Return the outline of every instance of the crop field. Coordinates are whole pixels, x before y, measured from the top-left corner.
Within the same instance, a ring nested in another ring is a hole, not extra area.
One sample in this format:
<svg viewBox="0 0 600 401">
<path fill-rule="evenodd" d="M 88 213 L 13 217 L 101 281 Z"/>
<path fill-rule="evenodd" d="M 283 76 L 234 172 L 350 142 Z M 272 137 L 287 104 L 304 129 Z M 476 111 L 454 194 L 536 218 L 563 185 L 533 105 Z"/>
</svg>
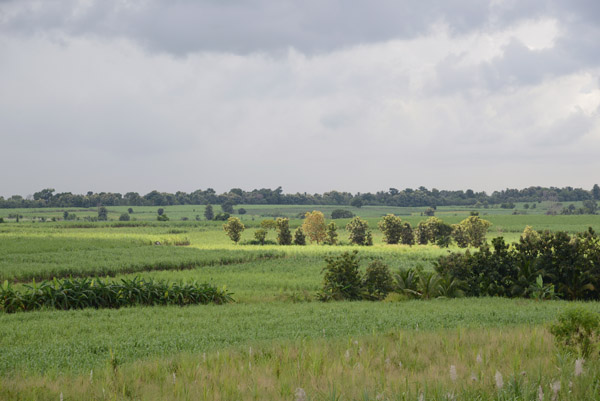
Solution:
<svg viewBox="0 0 600 401">
<path fill-rule="evenodd" d="M 169 221 L 157 221 L 157 207 L 135 207 L 130 221 L 118 221 L 128 207 L 108 207 L 108 222 L 89 221 L 98 209 L 0 209 L 6 223 L 0 224 L 0 280 L 23 292 L 42 280 L 69 278 L 101 278 L 110 282 L 138 279 L 188 283 L 207 283 L 232 294 L 234 301 L 222 305 L 136 306 L 113 309 L 42 310 L 0 314 L 0 400 L 442 400 L 453 399 L 504 400 L 565 400 L 600 399 L 600 364 L 596 357 L 583 362 L 583 373 L 575 369 L 577 355 L 561 350 L 547 329 L 560 313 L 575 305 L 592 312 L 600 312 L 600 303 L 491 297 L 408 300 L 391 293 L 384 301 L 319 301 L 317 296 L 323 285 L 324 257 L 358 249 L 363 272 L 370 261 L 383 260 L 395 274 L 400 268 L 431 270 L 439 257 L 462 250 L 455 245 L 443 249 L 435 245 L 386 245 L 376 223 L 387 213 L 393 213 L 415 226 L 424 219 L 425 208 L 243 205 L 248 213 L 238 216 L 246 227 L 239 244 L 234 244 L 223 231 L 223 221 L 205 221 L 204 206 L 164 206 Z M 321 210 L 328 219 L 334 209 L 344 209 L 364 218 L 373 230 L 373 246 L 351 246 L 345 226 L 351 219 L 336 219 L 340 245 L 275 246 L 276 232 L 269 229 L 266 245 L 250 245 L 263 219 L 288 216 L 292 230 L 301 225 L 303 212 Z M 477 209 L 480 217 L 492 222 L 486 238 L 502 236 L 509 242 L 517 240 L 527 225 L 539 230 L 582 232 L 590 227 L 600 232 L 600 215 L 545 215 L 549 205 L 542 203 L 520 215 L 501 208 Z M 475 209 L 456 207 L 439 207 L 435 215 L 448 223 L 459 223 Z M 78 219 L 63 221 L 64 212 L 75 214 Z"/>
</svg>

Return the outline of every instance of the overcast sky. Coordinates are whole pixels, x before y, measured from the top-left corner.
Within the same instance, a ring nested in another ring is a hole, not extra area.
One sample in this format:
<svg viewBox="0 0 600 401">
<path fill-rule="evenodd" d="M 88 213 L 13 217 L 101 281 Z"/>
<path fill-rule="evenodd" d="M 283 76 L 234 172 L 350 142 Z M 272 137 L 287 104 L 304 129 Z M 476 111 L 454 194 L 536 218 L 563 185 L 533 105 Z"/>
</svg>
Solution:
<svg viewBox="0 0 600 401">
<path fill-rule="evenodd" d="M 600 1 L 438 0 L 276 0 L 0 0 L 0 195 L 29 194 L 50 186 L 60 192 L 190 191 L 211 187 L 220 192 L 236 187 L 247 189 L 283 186 L 284 192 L 367 191 L 423 186 L 442 189 L 496 190 L 534 185 L 590 187 L 600 180 Z"/>
</svg>

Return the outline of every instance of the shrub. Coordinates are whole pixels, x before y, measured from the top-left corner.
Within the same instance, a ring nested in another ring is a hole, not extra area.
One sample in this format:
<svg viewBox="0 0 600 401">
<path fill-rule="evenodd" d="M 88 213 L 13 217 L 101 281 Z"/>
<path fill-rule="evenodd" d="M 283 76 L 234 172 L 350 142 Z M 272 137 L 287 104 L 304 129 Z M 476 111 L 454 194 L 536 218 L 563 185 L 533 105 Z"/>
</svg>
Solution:
<svg viewBox="0 0 600 401">
<path fill-rule="evenodd" d="M 228 213 L 218 213 L 218 214 L 214 216 L 213 220 L 218 221 L 226 221 L 230 218 L 230 214 Z"/>
<path fill-rule="evenodd" d="M 349 239 L 352 244 L 361 245 L 369 245 L 369 239 L 370 231 L 368 226 L 368 222 L 364 220 L 357 216 L 350 221 L 346 226 L 346 229 L 349 233 Z M 372 236 L 371 238 L 371 245 L 372 243 Z"/>
<path fill-rule="evenodd" d="M 446 247 L 450 244 L 451 240 L 450 236 L 453 230 L 451 225 L 445 223 L 440 219 L 436 217 L 429 217 L 429 218 L 419 223 L 417 229 L 417 242 L 424 245 L 430 242 L 438 245 L 442 247 Z"/>
<path fill-rule="evenodd" d="M 169 217 L 165 214 L 161 214 L 163 215 L 158 215 L 157 217 L 157 221 L 169 221 Z"/>
<path fill-rule="evenodd" d="M 129 209 L 128 207 L 128 212 L 129 214 L 133 214 L 134 212 L 134 210 L 130 207 Z"/>
<path fill-rule="evenodd" d="M 233 209 L 234 204 L 232 202 L 228 201 L 227 201 L 221 205 L 221 210 L 222 208 L 223 213 L 233 214 L 234 212 L 234 207 Z"/>
<path fill-rule="evenodd" d="M 294 241 L 293 241 L 295 245 L 302 245 L 300 246 L 306 245 L 306 237 L 303 231 L 302 227 L 298 227 L 294 234 Z"/>
<path fill-rule="evenodd" d="M 275 222 L 276 222 L 277 232 L 277 240 L 279 245 L 292 245 L 292 235 L 289 226 L 289 219 L 285 218 L 277 218 Z"/>
<path fill-rule="evenodd" d="M 242 232 L 245 230 L 245 226 L 238 218 L 234 217 L 229 217 L 226 224 L 223 225 L 223 228 L 232 241 L 237 244 L 240 241 Z"/>
<path fill-rule="evenodd" d="M 470 216 L 463 220 L 458 224 L 452 226 L 453 230 L 452 234 L 459 247 L 465 247 L 470 246 L 479 247 L 485 242 L 485 239 L 488 229 L 492 225 L 489 221 L 481 219 L 477 216 Z"/>
<path fill-rule="evenodd" d="M 341 209 L 337 209 L 332 211 L 331 216 L 332 219 L 336 219 L 353 218 L 355 214 L 350 211 Z"/>
<path fill-rule="evenodd" d="M 157 214 L 160 216 L 162 216 L 164 213 L 164 208 L 160 208 L 157 210 Z"/>
<path fill-rule="evenodd" d="M 243 208 L 239 208 L 238 210 L 238 214 L 241 215 L 243 215 L 247 213 L 247 210 Z"/>
<path fill-rule="evenodd" d="M 339 256 L 329 256 L 325 258 L 326 265 L 323 269 L 324 275 L 323 289 L 318 295 L 319 299 L 324 301 L 331 300 L 359 300 L 363 298 L 363 289 L 359 266 L 358 250 L 350 252 L 345 252 Z"/>
<path fill-rule="evenodd" d="M 550 330 L 558 346 L 568 351 L 573 352 L 582 357 L 588 357 L 597 351 L 599 338 L 600 318 L 598 314 L 590 311 L 582 307 L 575 307 L 562 312 L 558 317 L 557 321 L 551 325 Z"/>
<path fill-rule="evenodd" d="M 98 213 L 97 220 L 100 221 L 105 221 L 107 220 L 108 212 L 106 208 L 107 207 L 101 206 L 98 209 Z"/>
<path fill-rule="evenodd" d="M 400 236 L 400 240 L 402 244 L 409 245 L 413 245 L 415 242 L 414 233 L 412 227 L 409 222 L 404 222 L 401 231 Z"/>
<path fill-rule="evenodd" d="M 124 213 L 120 215 L 119 220 L 120 221 L 130 221 L 130 215 L 128 213 Z"/>
<path fill-rule="evenodd" d="M 396 216 L 392 214 L 388 214 L 382 218 L 382 219 L 378 224 L 379 229 L 381 230 L 384 236 L 383 240 L 388 244 L 398 244 L 400 241 L 403 227 L 401 218 Z"/>
<path fill-rule="evenodd" d="M 388 266 L 380 260 L 374 260 L 368 265 L 363 281 L 363 286 L 366 292 L 368 299 L 377 300 L 385 299 L 388 294 L 394 290 L 394 282 Z"/>
</svg>

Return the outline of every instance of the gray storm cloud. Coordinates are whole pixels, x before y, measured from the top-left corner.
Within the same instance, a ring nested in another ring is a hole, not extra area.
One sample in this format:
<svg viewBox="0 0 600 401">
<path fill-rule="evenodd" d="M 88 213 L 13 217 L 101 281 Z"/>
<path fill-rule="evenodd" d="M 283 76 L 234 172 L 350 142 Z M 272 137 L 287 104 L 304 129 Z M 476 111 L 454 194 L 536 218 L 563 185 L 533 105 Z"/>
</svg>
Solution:
<svg viewBox="0 0 600 401">
<path fill-rule="evenodd" d="M 28 194 L 50 185 L 60 191 L 84 192 L 88 190 L 125 191 L 218 189 L 283 186 L 286 191 L 314 192 L 335 189 L 366 192 L 395 187 L 471 188 L 488 190 L 527 185 L 564 185 L 592 187 L 600 162 L 596 156 L 600 150 L 600 4 L 596 1 L 533 1 L 427 0 L 420 2 L 396 1 L 205 1 L 52 1 L 0 0 L 0 131 L 5 151 L 0 161 L 1 195 Z"/>
</svg>

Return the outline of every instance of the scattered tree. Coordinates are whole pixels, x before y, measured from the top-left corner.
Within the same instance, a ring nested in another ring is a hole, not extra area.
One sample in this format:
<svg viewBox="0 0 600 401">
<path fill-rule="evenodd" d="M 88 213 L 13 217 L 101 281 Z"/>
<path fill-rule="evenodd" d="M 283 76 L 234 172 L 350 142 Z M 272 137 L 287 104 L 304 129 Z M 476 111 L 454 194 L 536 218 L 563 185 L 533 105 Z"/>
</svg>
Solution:
<svg viewBox="0 0 600 401">
<path fill-rule="evenodd" d="M 398 244 L 400 241 L 403 227 L 401 218 L 392 214 L 388 214 L 382 218 L 378 224 L 379 229 L 381 230 L 384 236 L 383 240 L 388 244 Z"/>
<path fill-rule="evenodd" d="M 167 215 L 163 213 L 162 215 L 158 215 L 157 217 L 157 221 L 168 221 L 170 220 L 168 216 Z"/>
<path fill-rule="evenodd" d="M 458 246 L 463 248 L 469 246 L 480 247 L 485 241 L 486 235 L 491 224 L 488 220 L 481 219 L 477 216 L 470 216 L 462 221 L 458 224 L 453 225 L 453 230 L 452 234 Z"/>
<path fill-rule="evenodd" d="M 302 227 L 298 227 L 295 232 L 294 235 L 294 241 L 293 241 L 295 245 L 299 245 L 302 246 L 306 245 L 306 237 L 303 231 Z"/>
<path fill-rule="evenodd" d="M 338 235 L 337 230 L 337 226 L 335 222 L 330 222 L 327 227 L 326 238 L 324 242 L 328 245 L 336 245 L 337 243 L 337 239 Z"/>
<path fill-rule="evenodd" d="M 130 221 L 130 215 L 127 213 L 122 213 L 119 218 L 119 221 Z"/>
<path fill-rule="evenodd" d="M 164 210 L 163 208 L 159 208 L 157 211 L 158 215 L 161 216 L 164 214 Z"/>
<path fill-rule="evenodd" d="M 267 230 L 263 228 L 259 228 L 261 229 L 256 230 L 254 234 L 255 239 L 262 245 L 266 244 L 265 243 L 266 238 L 267 234 Z"/>
<path fill-rule="evenodd" d="M 291 245 L 292 241 L 292 235 L 289 226 L 289 218 L 276 218 L 277 233 L 277 240 L 279 245 Z"/>
<path fill-rule="evenodd" d="M 133 214 L 134 212 L 133 208 L 129 207 L 131 208 L 128 208 L 128 212 L 129 214 Z"/>
<path fill-rule="evenodd" d="M 370 233 L 371 233 L 368 226 L 368 222 L 364 220 L 357 216 L 350 221 L 346 226 L 346 229 L 349 233 L 349 239 L 352 244 L 361 245 L 368 245 Z M 371 243 L 372 241 L 372 235 L 371 237 Z"/>
<path fill-rule="evenodd" d="M 215 215 L 213 220 L 218 221 L 226 221 L 229 219 L 230 215 L 229 213 L 217 213 L 219 214 Z"/>
<path fill-rule="evenodd" d="M 350 203 L 352 207 L 361 208 L 363 205 L 363 200 L 357 197 L 355 199 L 354 197 Z"/>
<path fill-rule="evenodd" d="M 390 271 L 388 265 L 378 259 L 371 261 L 366 270 L 366 273 L 363 279 L 363 286 L 365 289 L 367 294 L 367 298 L 373 300 L 380 300 L 385 299 L 388 294 L 394 290 L 394 282 Z"/>
<path fill-rule="evenodd" d="M 240 241 L 242 232 L 246 229 L 244 225 L 237 217 L 229 217 L 226 224 L 223 225 L 223 228 L 232 241 L 237 244 Z"/>
<path fill-rule="evenodd" d="M 223 213 L 227 213 L 232 214 L 234 213 L 233 203 L 232 203 L 228 201 L 221 205 L 221 210 L 222 208 Z"/>
<path fill-rule="evenodd" d="M 106 208 L 107 207 L 101 206 L 98 209 L 98 215 L 97 220 L 100 221 L 107 221 L 108 217 L 108 212 Z"/>
<path fill-rule="evenodd" d="M 247 213 L 247 210 L 244 208 L 239 208 L 238 210 L 238 214 L 241 215 L 243 215 Z"/>
<path fill-rule="evenodd" d="M 214 219 L 214 213 L 213 208 L 211 204 L 207 204 L 205 208 L 204 215 L 206 219 L 206 220 L 210 221 Z"/>
<path fill-rule="evenodd" d="M 353 218 L 355 214 L 350 211 L 341 209 L 332 210 L 331 217 L 333 219 Z"/>
<path fill-rule="evenodd" d="M 326 237 L 326 228 L 325 219 L 323 213 L 319 211 L 314 211 L 312 212 L 307 212 L 302 226 L 303 231 L 311 242 L 315 242 L 318 244 L 324 241 Z"/>
<path fill-rule="evenodd" d="M 341 300 L 345 299 L 352 300 L 359 300 L 363 298 L 363 288 L 361 276 L 359 269 L 359 264 L 358 251 L 346 252 L 339 256 L 329 256 L 325 258 L 326 265 L 323 270 L 324 274 L 324 282 L 322 291 L 318 295 L 321 300 Z"/>
<path fill-rule="evenodd" d="M 415 241 L 414 234 L 412 227 L 409 222 L 404 222 L 401 231 L 401 243 L 407 245 L 414 245 Z"/>
</svg>

